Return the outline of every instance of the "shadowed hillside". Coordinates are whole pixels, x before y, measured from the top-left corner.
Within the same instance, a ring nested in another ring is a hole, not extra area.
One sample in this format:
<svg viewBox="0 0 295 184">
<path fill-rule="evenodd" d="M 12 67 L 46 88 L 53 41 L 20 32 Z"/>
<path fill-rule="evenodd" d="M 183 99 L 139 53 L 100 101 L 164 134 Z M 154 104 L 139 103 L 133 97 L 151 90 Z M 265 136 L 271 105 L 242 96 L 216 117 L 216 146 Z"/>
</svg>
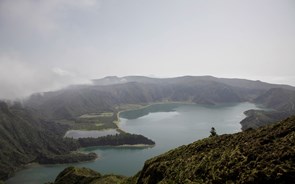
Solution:
<svg viewBox="0 0 295 184">
<path fill-rule="evenodd" d="M 262 104 L 266 107 L 272 109 L 271 111 L 251 110 L 244 112 L 247 116 L 242 122 L 241 120 L 242 129 L 245 130 L 248 128 L 255 128 L 259 127 L 263 125 L 271 124 L 294 114 L 295 114 L 295 92 L 292 90 L 285 89 L 279 88 L 274 88 L 272 89 L 271 89 L 254 99 L 254 102 L 258 104 Z"/>
<path fill-rule="evenodd" d="M 0 179 L 7 179 L 16 170 L 21 166 L 32 162 L 47 163 L 65 163 L 89 160 L 96 158 L 96 155 L 91 154 L 87 155 L 83 154 L 72 154 L 71 151 L 77 149 L 79 145 L 69 140 L 65 140 L 61 138 L 67 128 L 56 124 L 52 122 L 48 122 L 40 119 L 37 114 L 24 109 L 19 105 L 15 105 L 10 107 L 4 102 L 0 102 Z"/>
<path fill-rule="evenodd" d="M 261 95 L 254 100 L 257 103 L 263 104 L 267 107 L 269 107 L 278 111 L 285 112 L 291 114 L 293 114 L 295 111 L 295 93 L 293 90 L 289 90 L 280 88 L 274 88 L 267 91 L 267 92 Z"/>
<path fill-rule="evenodd" d="M 212 81 L 206 81 L 200 80 L 195 82 L 183 82 L 163 83 L 159 84 L 153 83 L 142 83 L 134 82 L 104 86 L 99 86 L 95 85 L 91 86 L 82 86 L 72 87 L 58 91 L 45 93 L 42 95 L 35 94 L 24 104 L 32 108 L 37 109 L 50 119 L 70 119 L 90 112 L 115 111 L 115 107 L 124 104 L 145 104 L 154 102 L 171 101 L 180 101 L 193 102 L 201 104 L 207 104 L 228 103 L 245 101 L 234 88 L 225 84 Z"/>
</svg>

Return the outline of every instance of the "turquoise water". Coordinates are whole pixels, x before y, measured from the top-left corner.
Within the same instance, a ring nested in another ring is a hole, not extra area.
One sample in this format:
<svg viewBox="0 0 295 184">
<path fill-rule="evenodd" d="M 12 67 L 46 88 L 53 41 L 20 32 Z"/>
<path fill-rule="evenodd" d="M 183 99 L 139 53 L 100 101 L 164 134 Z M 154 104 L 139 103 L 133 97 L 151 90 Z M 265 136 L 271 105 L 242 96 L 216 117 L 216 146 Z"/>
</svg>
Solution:
<svg viewBox="0 0 295 184">
<path fill-rule="evenodd" d="M 131 176 L 135 174 L 143 167 L 144 161 L 152 157 L 160 154 L 184 144 L 188 144 L 195 141 L 209 136 L 211 127 L 215 127 L 218 134 L 232 133 L 239 132 L 241 128 L 240 122 L 245 116 L 243 112 L 250 109 L 259 109 L 255 104 L 247 103 L 240 103 L 236 104 L 226 104 L 214 106 L 209 106 L 190 104 L 156 104 L 142 109 L 123 112 L 120 115 L 120 127 L 127 132 L 141 134 L 155 141 L 156 145 L 151 148 L 101 147 L 95 147 L 84 149 L 85 152 L 96 152 L 100 158 L 94 161 L 74 164 L 67 164 L 47 166 L 36 165 L 32 165 L 19 172 L 12 178 L 7 181 L 7 184 L 14 184 L 18 183 L 29 184 L 38 184 L 54 180 L 58 173 L 66 167 L 71 165 L 81 167 L 88 167 L 104 174 L 111 173 Z"/>
</svg>

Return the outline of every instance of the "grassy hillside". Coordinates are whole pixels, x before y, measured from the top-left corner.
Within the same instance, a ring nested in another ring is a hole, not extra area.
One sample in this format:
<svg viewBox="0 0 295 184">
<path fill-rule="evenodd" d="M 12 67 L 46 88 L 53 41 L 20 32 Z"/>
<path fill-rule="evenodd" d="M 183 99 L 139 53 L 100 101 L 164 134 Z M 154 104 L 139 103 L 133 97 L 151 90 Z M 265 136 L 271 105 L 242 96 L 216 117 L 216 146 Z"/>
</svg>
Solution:
<svg viewBox="0 0 295 184">
<path fill-rule="evenodd" d="M 294 114 L 295 114 L 295 91 L 286 89 L 278 88 L 274 88 L 267 91 L 255 99 L 254 100 L 255 103 L 264 105 L 266 107 L 272 109 L 271 111 L 251 110 L 245 112 L 245 113 L 247 117 L 242 121 L 241 120 L 242 130 L 245 130 L 249 128 L 255 128 L 259 127 L 263 125 L 271 124 Z"/>
<path fill-rule="evenodd" d="M 180 147 L 146 161 L 142 170 L 136 176 L 129 178 L 121 178 L 115 177 L 118 183 L 129 183 L 146 184 L 167 183 L 171 184 L 176 183 L 276 183 L 293 184 L 295 181 L 295 115 L 278 123 L 273 125 L 264 127 L 254 130 L 248 130 L 243 132 L 230 135 L 221 135 L 200 140 L 188 145 Z M 85 169 L 68 168 L 61 173 L 56 179 L 55 184 L 62 184 L 72 180 L 72 178 L 76 178 L 75 182 L 69 182 L 69 184 L 74 183 L 86 184 L 103 183 L 113 183 L 108 181 L 100 182 L 102 176 L 96 172 Z M 78 179 L 77 175 L 93 179 L 89 181 L 84 178 Z M 73 171 L 80 171 L 76 175 L 72 177 Z M 97 179 L 92 177 L 97 175 Z M 94 172 L 94 174 L 89 173 Z"/>
<path fill-rule="evenodd" d="M 9 106 L 4 102 L 0 102 L 0 179 L 6 179 L 13 174 L 13 172 L 23 165 L 33 162 L 45 163 L 50 159 L 52 163 L 63 163 L 94 159 L 97 155 L 71 154 L 71 151 L 78 148 L 79 145 L 70 140 L 61 139 L 66 127 L 58 125 L 52 122 L 45 121 L 38 118 L 38 114 L 25 109 L 18 105 Z"/>
<path fill-rule="evenodd" d="M 295 179 L 295 116 L 275 125 L 254 130 L 250 130 L 232 135 L 224 135 L 201 140 L 186 146 L 181 147 L 147 161 L 139 176 L 137 183 L 159 183 L 157 182 L 176 183 L 194 182 L 201 183 L 226 183 L 224 182 L 234 183 L 293 183 Z"/>
<path fill-rule="evenodd" d="M 255 99 L 254 101 L 257 103 L 263 104 L 267 107 L 269 107 L 278 111 L 285 112 L 291 114 L 295 113 L 295 91 L 291 90 L 284 89 L 280 88 L 274 88 L 269 90 Z"/>
</svg>

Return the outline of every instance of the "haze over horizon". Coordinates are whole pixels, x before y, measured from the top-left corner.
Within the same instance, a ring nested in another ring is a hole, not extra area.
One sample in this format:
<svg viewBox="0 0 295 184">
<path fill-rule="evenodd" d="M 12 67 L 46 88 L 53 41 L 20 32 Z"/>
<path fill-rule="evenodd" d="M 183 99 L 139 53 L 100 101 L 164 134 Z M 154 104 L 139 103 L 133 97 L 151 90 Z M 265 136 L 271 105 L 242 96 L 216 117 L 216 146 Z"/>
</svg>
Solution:
<svg viewBox="0 0 295 184">
<path fill-rule="evenodd" d="M 222 0 L 211 0 L 207 1 L 193 0 L 124 0 L 39 0 L 0 0 L 0 99 L 11 99 L 27 96 L 31 93 L 59 89 L 68 85 L 89 83 L 91 79 L 102 78 L 106 76 L 119 76 L 138 75 L 158 77 L 172 77 L 188 75 L 198 76 L 209 75 L 217 77 L 242 78 L 257 80 L 273 83 L 281 83 L 295 86 L 295 76 L 294 72 L 295 64 L 295 1 L 289 0 Z"/>
</svg>

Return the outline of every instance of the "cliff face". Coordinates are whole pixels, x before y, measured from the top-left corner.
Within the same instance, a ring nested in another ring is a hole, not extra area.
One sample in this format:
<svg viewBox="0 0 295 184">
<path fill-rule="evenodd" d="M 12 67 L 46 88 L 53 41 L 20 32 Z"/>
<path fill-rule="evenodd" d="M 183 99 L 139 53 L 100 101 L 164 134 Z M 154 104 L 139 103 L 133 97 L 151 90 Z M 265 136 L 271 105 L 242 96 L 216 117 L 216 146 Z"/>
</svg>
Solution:
<svg viewBox="0 0 295 184">
<path fill-rule="evenodd" d="M 136 176 L 129 178 L 119 178 L 116 183 L 133 183 L 144 184 L 167 183 L 291 183 L 295 183 L 295 116 L 294 116 L 271 126 L 263 127 L 256 130 L 248 130 L 244 132 L 228 135 L 224 135 L 212 137 L 197 141 L 191 144 L 177 148 L 159 156 L 151 159 L 146 162 L 142 170 Z M 68 181 L 67 173 L 72 173 L 64 171 L 62 175 L 64 181 Z M 90 182 L 83 183 L 102 183 L 99 177 Z M 60 175 L 56 180 L 55 184 L 63 184 L 59 182 Z M 113 183 L 106 180 L 104 183 Z"/>
</svg>

